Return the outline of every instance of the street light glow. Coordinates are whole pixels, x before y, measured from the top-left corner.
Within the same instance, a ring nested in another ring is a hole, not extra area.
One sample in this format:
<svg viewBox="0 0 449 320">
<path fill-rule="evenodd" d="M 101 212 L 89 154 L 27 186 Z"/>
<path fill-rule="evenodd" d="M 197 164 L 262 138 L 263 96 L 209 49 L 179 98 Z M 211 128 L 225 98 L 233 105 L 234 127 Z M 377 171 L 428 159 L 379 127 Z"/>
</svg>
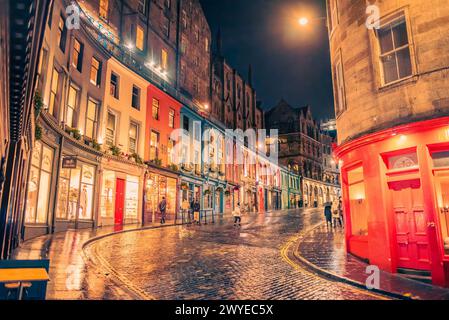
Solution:
<svg viewBox="0 0 449 320">
<path fill-rule="evenodd" d="M 303 17 L 298 20 L 298 21 L 301 26 L 304 26 L 308 24 L 309 22 L 308 18 L 304 17 Z"/>
</svg>

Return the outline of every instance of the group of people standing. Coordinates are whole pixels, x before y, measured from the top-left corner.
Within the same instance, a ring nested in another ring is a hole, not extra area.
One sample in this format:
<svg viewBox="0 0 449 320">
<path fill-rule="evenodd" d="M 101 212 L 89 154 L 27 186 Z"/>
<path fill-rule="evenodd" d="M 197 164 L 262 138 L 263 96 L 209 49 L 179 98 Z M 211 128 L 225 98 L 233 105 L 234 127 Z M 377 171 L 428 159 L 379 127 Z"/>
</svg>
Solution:
<svg viewBox="0 0 449 320">
<path fill-rule="evenodd" d="M 334 200 L 333 202 L 328 202 L 325 206 L 324 213 L 326 220 L 326 224 L 332 228 L 332 227 L 337 228 L 335 227 L 340 226 L 341 229 L 344 225 L 343 220 L 343 216 L 342 201 L 340 197 L 338 200 Z"/>
</svg>

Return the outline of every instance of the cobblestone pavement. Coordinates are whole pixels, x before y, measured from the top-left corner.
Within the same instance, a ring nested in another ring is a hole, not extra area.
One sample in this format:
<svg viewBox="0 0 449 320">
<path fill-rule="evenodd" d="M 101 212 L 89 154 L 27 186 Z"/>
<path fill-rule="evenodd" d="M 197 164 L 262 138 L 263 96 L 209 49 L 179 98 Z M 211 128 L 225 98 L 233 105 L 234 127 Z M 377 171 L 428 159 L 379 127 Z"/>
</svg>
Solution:
<svg viewBox="0 0 449 320">
<path fill-rule="evenodd" d="M 246 300 L 259 299 L 352 299 L 379 299 L 383 297 L 344 284 L 327 280 L 309 272 L 295 263 L 292 252 L 298 233 L 320 222 L 323 216 L 321 210 L 296 211 L 279 211 L 262 215 L 243 216 L 242 228 L 236 228 L 229 219 L 224 219 L 213 225 L 174 227 L 118 234 L 95 241 L 86 247 L 86 253 L 105 273 L 114 275 L 120 287 L 128 289 L 138 297 L 146 299 L 242 299 Z M 128 299 L 126 295 L 118 298 Z"/>
<path fill-rule="evenodd" d="M 367 277 L 366 270 L 368 265 L 360 260 L 351 255 L 346 253 L 344 231 L 339 228 L 331 228 L 323 224 L 318 227 L 305 234 L 298 245 L 295 254 L 298 258 L 306 260 L 310 267 L 315 269 L 324 274 L 360 285 L 364 285 Z M 449 290 L 447 289 L 409 279 L 399 275 L 381 271 L 380 274 L 380 290 L 400 296 L 418 299 L 449 300 Z"/>
</svg>

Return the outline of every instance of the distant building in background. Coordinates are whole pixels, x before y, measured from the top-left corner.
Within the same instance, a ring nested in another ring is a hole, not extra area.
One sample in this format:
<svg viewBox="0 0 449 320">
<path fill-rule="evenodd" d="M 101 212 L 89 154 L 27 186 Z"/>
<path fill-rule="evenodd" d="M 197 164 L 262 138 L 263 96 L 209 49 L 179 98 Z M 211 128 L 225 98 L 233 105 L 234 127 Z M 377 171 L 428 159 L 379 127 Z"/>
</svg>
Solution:
<svg viewBox="0 0 449 320">
<path fill-rule="evenodd" d="M 267 129 L 279 129 L 279 161 L 281 165 L 284 165 L 301 174 L 302 178 L 303 202 L 303 206 L 308 207 L 316 207 L 333 200 L 337 198 L 340 193 L 338 172 L 336 167 L 332 168 L 331 156 L 332 152 L 332 145 L 334 138 L 326 132 L 321 130 L 318 122 L 314 120 L 309 106 L 298 108 L 293 108 L 286 100 L 281 100 L 275 107 L 265 113 L 265 124 Z"/>
</svg>

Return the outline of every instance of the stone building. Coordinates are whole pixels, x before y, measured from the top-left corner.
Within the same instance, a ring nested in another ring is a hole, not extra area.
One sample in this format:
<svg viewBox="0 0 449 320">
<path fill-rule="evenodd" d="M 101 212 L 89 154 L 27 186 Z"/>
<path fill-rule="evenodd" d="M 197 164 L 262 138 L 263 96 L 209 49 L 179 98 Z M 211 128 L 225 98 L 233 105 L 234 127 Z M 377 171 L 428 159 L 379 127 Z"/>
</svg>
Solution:
<svg viewBox="0 0 449 320">
<path fill-rule="evenodd" d="M 303 178 L 303 206 L 321 206 L 326 202 L 334 200 L 338 195 L 339 182 L 336 176 L 330 179 L 329 171 L 325 176 L 325 164 L 324 159 L 330 157 L 331 153 L 331 145 L 333 140 L 331 136 L 321 130 L 318 122 L 314 120 L 309 106 L 299 108 L 295 108 L 282 99 L 275 107 L 265 113 L 265 124 L 267 129 L 279 129 L 279 161 L 281 165 L 287 166 L 300 173 Z"/>
<path fill-rule="evenodd" d="M 252 69 L 250 65 L 246 79 L 241 76 L 236 69 L 233 68 L 222 54 L 222 41 L 220 32 L 218 30 L 212 55 L 212 96 L 212 108 L 210 116 L 214 119 L 219 121 L 228 128 L 246 130 L 252 128 L 257 129 L 261 129 L 263 125 L 262 116 L 263 112 L 261 108 L 257 107 L 256 92 L 252 85 Z"/>
<path fill-rule="evenodd" d="M 347 224 L 346 235 L 348 251 L 385 270 L 410 274 L 419 274 L 421 279 L 430 278 L 436 284 L 449 286 L 449 198 L 447 193 L 449 156 L 449 47 L 447 35 L 449 31 L 449 8 L 446 1 L 428 0 L 377 1 L 380 12 L 379 28 L 367 28 L 366 1 L 333 0 L 327 2 L 330 46 L 339 144 L 336 153 L 342 166 L 343 200 Z"/>
</svg>

